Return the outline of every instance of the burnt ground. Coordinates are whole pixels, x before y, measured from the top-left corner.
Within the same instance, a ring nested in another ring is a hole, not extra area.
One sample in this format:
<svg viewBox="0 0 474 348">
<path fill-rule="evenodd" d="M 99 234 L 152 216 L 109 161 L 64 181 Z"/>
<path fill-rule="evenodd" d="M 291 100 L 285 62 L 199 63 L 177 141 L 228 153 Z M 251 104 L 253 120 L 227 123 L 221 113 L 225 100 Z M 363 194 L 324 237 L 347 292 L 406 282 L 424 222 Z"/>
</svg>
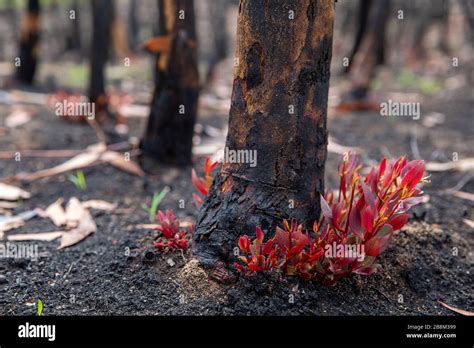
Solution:
<svg viewBox="0 0 474 348">
<path fill-rule="evenodd" d="M 136 229 L 135 225 L 149 222 L 148 215 L 141 207 L 142 203 L 149 203 L 153 193 L 168 185 L 172 189 L 161 205 L 160 209 L 174 209 L 179 217 L 196 217 L 197 211 L 192 201 L 191 169 L 160 168 L 157 175 L 141 178 L 130 175 L 110 166 L 102 165 L 84 169 L 88 187 L 86 191 L 80 191 L 62 175 L 39 180 L 22 186 L 34 195 L 13 212 L 17 213 L 38 207 L 45 208 L 58 198 L 100 199 L 118 203 L 120 210 L 115 213 L 92 212 L 99 231 L 75 246 L 57 251 L 58 242 L 38 242 L 42 257 L 37 261 L 21 259 L 0 259 L 0 315 L 27 315 L 36 313 L 35 303 L 40 297 L 44 304 L 44 315 L 251 315 L 446 315 L 455 314 L 440 305 L 438 299 L 460 309 L 474 311 L 473 270 L 473 231 L 462 219 L 474 220 L 474 202 L 441 193 L 443 189 L 454 187 L 467 173 L 452 172 L 432 173 L 432 183 L 424 187 L 430 201 L 412 210 L 412 220 L 395 236 L 393 244 L 379 259 L 380 269 L 375 275 L 367 277 L 352 275 L 329 289 L 316 282 L 306 282 L 293 278 L 280 279 L 274 274 L 237 279 L 235 283 L 223 285 L 210 279 L 189 256 L 180 253 L 156 254 L 156 260 L 145 260 L 144 255 L 147 250 L 153 250 L 152 243 L 155 231 Z M 433 111 L 446 115 L 444 124 L 429 128 L 412 119 L 388 118 L 369 112 L 337 114 L 331 110 L 329 126 L 331 135 L 342 145 L 360 147 L 366 151 L 365 159 L 378 160 L 384 155 L 413 157 L 412 132 L 416 127 L 418 148 L 422 158 L 448 162 L 455 151 L 460 159 L 474 156 L 473 124 L 472 113 L 474 102 L 466 96 L 422 98 L 422 117 Z M 82 149 L 96 141 L 95 134 L 89 126 L 65 123 L 42 106 L 31 121 L 15 129 L 4 129 L 0 139 L 0 150 L 45 149 Z M 16 174 L 21 171 L 34 171 L 61 163 L 66 159 L 25 158 L 20 162 L 1 160 L 0 177 Z M 53 231 L 57 229 L 48 219 L 34 218 L 21 227 L 6 234 Z M 327 188 L 335 187 L 338 156 L 330 152 L 327 165 Z M 201 111 L 201 123 L 222 126 L 225 122 L 225 116 Z M 145 119 L 130 119 L 131 134 L 139 137 L 145 124 Z M 4 105 L 0 107 L 0 126 L 4 123 L 9 108 Z M 461 190 L 474 193 L 474 181 L 470 181 Z M 186 201 L 186 209 L 177 208 L 180 198 Z M 167 259 L 172 259 L 176 265 L 170 266 Z"/>
</svg>

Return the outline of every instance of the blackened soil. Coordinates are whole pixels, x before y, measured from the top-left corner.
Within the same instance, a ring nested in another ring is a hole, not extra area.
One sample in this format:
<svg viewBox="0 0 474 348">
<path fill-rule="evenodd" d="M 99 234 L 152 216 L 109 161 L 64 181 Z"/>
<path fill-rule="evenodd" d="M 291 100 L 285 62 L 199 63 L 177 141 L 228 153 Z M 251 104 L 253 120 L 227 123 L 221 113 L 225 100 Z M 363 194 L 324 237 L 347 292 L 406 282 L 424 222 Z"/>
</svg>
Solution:
<svg viewBox="0 0 474 348">
<path fill-rule="evenodd" d="M 293 278 L 279 279 L 278 275 L 270 274 L 238 279 L 235 283 L 223 285 L 210 280 L 190 256 L 179 253 L 159 254 L 152 260 L 144 259 L 144 253 L 152 248 L 153 231 L 138 229 L 135 225 L 149 222 L 147 214 L 141 207 L 142 203 L 149 203 L 153 193 L 168 185 L 172 190 L 161 205 L 161 209 L 173 209 L 181 217 L 195 217 L 197 212 L 192 202 L 193 187 L 190 181 L 190 169 L 182 171 L 170 168 L 161 168 L 156 176 L 143 178 L 134 177 L 109 166 L 103 165 L 86 169 L 87 191 L 78 191 L 65 175 L 40 180 L 24 186 L 34 195 L 14 212 L 46 207 L 58 198 L 102 199 L 119 204 L 119 211 L 109 214 L 92 211 L 99 229 L 96 233 L 75 246 L 57 251 L 58 242 L 39 242 L 39 250 L 43 256 L 38 261 L 7 259 L 0 259 L 0 315 L 23 315 L 36 313 L 34 304 L 40 297 L 44 303 L 44 315 L 182 315 L 243 314 L 272 315 L 397 315 L 454 314 L 439 304 L 438 300 L 465 310 L 474 310 L 473 271 L 473 231 L 462 219 L 474 220 L 474 204 L 470 201 L 443 194 L 442 190 L 455 186 L 467 173 L 451 172 L 432 174 L 432 183 L 424 186 L 430 202 L 413 210 L 412 219 L 396 236 L 393 244 L 379 259 L 380 271 L 371 277 L 353 275 L 328 289 L 317 282 L 304 282 Z M 416 126 L 418 148 L 423 158 L 443 161 L 450 160 L 455 152 L 460 159 L 474 156 L 472 111 L 474 106 L 471 100 L 427 100 L 423 105 L 424 113 L 434 111 L 446 114 L 446 122 L 434 128 L 426 128 L 418 121 L 385 118 L 371 113 L 331 115 L 330 133 L 340 143 L 365 149 L 368 159 L 378 160 L 388 153 L 394 156 L 405 154 L 412 158 L 411 133 Z M 94 133 L 88 126 L 74 125 L 60 121 L 45 109 L 38 109 L 34 120 L 14 130 L 7 129 L 0 137 L 0 150 L 45 149 L 79 149 L 96 142 Z M 23 158 L 21 162 L 1 160 L 0 178 L 23 171 L 33 171 L 61 163 L 65 159 Z M 25 226 L 7 233 L 43 232 L 57 230 L 49 220 L 37 218 L 27 222 Z M 327 165 L 327 187 L 334 187 L 336 183 L 336 164 L 339 157 L 330 153 Z M 131 123 L 132 134 L 140 136 L 145 120 L 136 120 Z M 0 105 L 0 126 L 8 113 L 7 107 Z M 474 193 L 474 182 L 470 181 L 462 190 Z M 186 209 L 180 209 L 177 202 L 185 199 Z"/>
</svg>

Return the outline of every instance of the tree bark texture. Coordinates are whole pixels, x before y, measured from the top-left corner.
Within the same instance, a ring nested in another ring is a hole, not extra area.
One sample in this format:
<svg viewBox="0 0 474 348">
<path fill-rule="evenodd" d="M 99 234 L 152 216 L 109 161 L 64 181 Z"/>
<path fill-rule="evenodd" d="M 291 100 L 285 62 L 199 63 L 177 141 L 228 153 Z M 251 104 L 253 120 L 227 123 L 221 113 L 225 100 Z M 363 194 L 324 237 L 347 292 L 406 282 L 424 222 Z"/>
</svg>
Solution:
<svg viewBox="0 0 474 348">
<path fill-rule="evenodd" d="M 156 56 L 155 87 L 147 127 L 141 145 L 143 153 L 159 162 L 172 165 L 185 166 L 191 164 L 192 141 L 197 113 L 197 107 L 199 92 L 199 77 L 197 65 L 197 48 L 195 24 L 194 0 L 159 0 L 160 25 L 159 34 L 170 42 L 168 49 L 164 49 Z"/>
<path fill-rule="evenodd" d="M 233 150 L 257 151 L 257 164 L 253 168 L 247 163 L 232 163 L 224 161 L 200 212 L 194 234 L 195 254 L 204 266 L 214 267 L 217 261 L 231 262 L 239 236 L 245 234 L 252 235 L 257 225 L 273 234 L 275 226 L 285 218 L 294 218 L 309 225 L 320 216 L 320 196 L 324 190 L 324 170 L 327 153 L 327 110 L 334 14 L 334 2 L 330 0 L 241 0 L 239 10 L 237 41 L 237 56 L 226 148 Z"/>
</svg>

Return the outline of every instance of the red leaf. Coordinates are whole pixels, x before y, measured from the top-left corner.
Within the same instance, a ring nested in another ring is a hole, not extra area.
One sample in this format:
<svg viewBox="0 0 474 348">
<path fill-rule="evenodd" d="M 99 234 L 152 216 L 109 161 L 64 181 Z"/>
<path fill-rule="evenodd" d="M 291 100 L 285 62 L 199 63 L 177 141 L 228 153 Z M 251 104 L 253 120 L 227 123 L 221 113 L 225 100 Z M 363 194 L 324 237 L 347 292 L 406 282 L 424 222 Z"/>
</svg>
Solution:
<svg viewBox="0 0 474 348">
<path fill-rule="evenodd" d="M 322 212 L 328 223 L 331 223 L 332 219 L 332 211 L 330 207 L 322 195 L 321 195 L 320 199 L 320 203 Z"/>
<path fill-rule="evenodd" d="M 249 264 L 248 265 L 248 266 L 251 271 L 256 272 L 261 271 L 261 267 L 258 265 L 251 263 Z"/>
<path fill-rule="evenodd" d="M 250 247 L 250 251 L 253 257 L 254 258 L 258 257 L 260 254 L 261 243 L 256 239 L 257 240 L 254 240 Z"/>
<path fill-rule="evenodd" d="M 314 262 L 316 261 L 324 255 L 324 251 L 321 247 L 320 249 L 315 252 L 315 253 L 311 255 L 308 261 L 310 262 Z"/>
<path fill-rule="evenodd" d="M 373 214 L 371 208 L 368 206 L 364 208 L 362 212 L 362 225 L 367 232 L 370 233 L 372 232 L 373 224 Z"/>
<path fill-rule="evenodd" d="M 405 212 L 409 210 L 412 207 L 419 204 L 423 201 L 423 197 L 419 196 L 421 197 L 411 197 L 401 201 L 400 208 L 399 212 Z"/>
<path fill-rule="evenodd" d="M 234 262 L 234 266 L 237 270 L 240 274 L 241 273 L 243 272 L 243 268 L 242 265 L 241 265 L 236 262 Z"/>
<path fill-rule="evenodd" d="M 263 240 L 264 235 L 260 227 L 257 226 L 256 229 L 256 239 L 261 243 Z"/>
<path fill-rule="evenodd" d="M 263 249 L 263 253 L 264 255 L 268 255 L 272 249 L 273 248 L 274 240 L 272 239 L 270 240 L 268 240 L 265 244 Z"/>
<path fill-rule="evenodd" d="M 362 181 L 361 180 L 361 185 L 363 190 L 365 201 L 373 210 L 375 207 L 375 198 L 373 194 L 370 190 L 368 186 Z"/>
<path fill-rule="evenodd" d="M 198 195 L 194 193 L 193 192 L 193 196 L 192 194 L 195 203 L 199 209 L 201 207 L 203 203 L 203 199 Z"/>
<path fill-rule="evenodd" d="M 409 214 L 403 214 L 393 217 L 388 223 L 391 225 L 393 229 L 393 231 L 396 231 L 400 229 L 407 223 L 409 216 Z"/>
<path fill-rule="evenodd" d="M 394 230 L 390 224 L 384 224 L 378 231 L 375 235 L 377 238 L 381 238 L 392 235 Z"/>
<path fill-rule="evenodd" d="M 379 254 L 386 250 L 389 245 L 391 240 L 392 234 L 389 234 L 379 239 L 380 246 L 380 250 Z"/>
<path fill-rule="evenodd" d="M 307 241 L 309 241 L 305 238 L 301 238 L 303 239 L 298 240 L 297 244 L 289 250 L 288 254 L 291 255 L 295 255 L 297 254 L 304 249 L 307 244 Z"/>
<path fill-rule="evenodd" d="M 158 217 L 160 222 L 163 223 L 163 221 L 164 221 L 166 217 L 164 213 L 162 213 L 164 212 L 160 210 L 159 212 L 158 210 Z"/>
<path fill-rule="evenodd" d="M 206 158 L 204 166 L 204 168 L 206 175 L 211 175 L 212 170 L 217 166 L 218 162 L 216 161 L 213 162 L 210 158 Z"/>
<path fill-rule="evenodd" d="M 359 237 L 362 238 L 364 237 L 364 233 L 362 229 L 361 215 L 358 206 L 354 206 L 349 217 L 349 226 L 351 231 Z"/>
<path fill-rule="evenodd" d="M 339 221 L 338 221 L 341 215 L 342 208 L 343 206 L 343 202 L 339 202 L 341 203 L 334 204 L 332 207 L 332 212 L 333 220 L 332 218 L 333 224 L 337 227 L 339 227 Z"/>
<path fill-rule="evenodd" d="M 187 247 L 187 241 L 184 239 L 180 239 L 182 240 L 179 240 L 178 244 L 179 248 L 184 249 L 188 248 Z"/>
<path fill-rule="evenodd" d="M 207 188 L 204 186 L 203 182 L 197 175 L 194 169 L 192 171 L 192 182 L 196 189 L 204 195 L 207 196 L 208 192 Z"/>
<path fill-rule="evenodd" d="M 408 163 L 404 168 L 402 172 L 402 176 L 404 174 L 401 184 L 402 187 L 406 185 L 411 189 L 418 184 L 421 180 L 423 176 L 425 170 L 425 166 L 424 161 L 420 160 L 416 160 Z"/>
<path fill-rule="evenodd" d="M 385 173 L 386 167 L 386 159 L 384 158 L 381 162 L 379 166 L 378 172 L 377 176 L 380 181 L 381 176 Z"/>
<path fill-rule="evenodd" d="M 239 238 L 238 245 L 241 250 L 246 254 L 249 252 L 250 248 L 250 242 L 248 236 L 244 235 Z"/>
<path fill-rule="evenodd" d="M 277 242 L 279 246 L 282 250 L 286 250 L 290 247 L 288 233 L 284 231 L 284 230 L 277 226 L 275 235 L 277 239 Z"/>
<path fill-rule="evenodd" d="M 366 242 L 365 245 L 365 254 L 369 256 L 374 256 L 374 257 L 379 255 L 381 251 L 381 247 L 379 238 L 374 237 Z"/>
</svg>

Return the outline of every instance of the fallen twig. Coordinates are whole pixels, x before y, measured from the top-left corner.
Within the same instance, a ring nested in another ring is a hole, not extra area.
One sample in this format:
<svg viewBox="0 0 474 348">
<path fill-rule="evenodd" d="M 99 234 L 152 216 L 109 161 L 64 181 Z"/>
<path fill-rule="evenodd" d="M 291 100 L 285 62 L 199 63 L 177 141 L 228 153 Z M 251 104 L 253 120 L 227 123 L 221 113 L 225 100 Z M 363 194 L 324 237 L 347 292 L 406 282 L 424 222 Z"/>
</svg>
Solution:
<svg viewBox="0 0 474 348">
<path fill-rule="evenodd" d="M 474 170 L 474 158 L 468 158 L 460 160 L 443 163 L 435 162 L 430 162 L 426 163 L 426 171 L 437 172 L 453 170 L 463 172 L 467 171 Z"/>
<path fill-rule="evenodd" d="M 448 309 L 459 314 L 466 316 L 474 316 L 474 312 L 471 312 L 460 309 L 450 306 L 445 303 L 441 301 L 438 301 L 438 303 L 439 303 Z"/>
<path fill-rule="evenodd" d="M 136 163 L 125 159 L 125 156 L 117 152 L 112 151 L 108 151 L 104 143 L 100 143 L 89 146 L 85 152 L 81 153 L 61 164 L 57 166 L 32 173 L 20 173 L 12 177 L 5 178 L 5 180 L 12 181 L 23 181 L 30 182 L 35 180 L 60 174 L 71 171 L 104 163 L 108 163 L 120 169 L 138 176 L 144 176 L 145 174 Z M 138 150 L 134 150 L 134 155 L 136 154 Z"/>
<path fill-rule="evenodd" d="M 459 198 L 468 200 L 473 201 L 474 201 L 474 194 L 466 192 L 460 191 L 453 193 L 452 195 Z"/>
<path fill-rule="evenodd" d="M 5 184 L 4 183 L 0 183 L 0 199 L 10 201 L 15 201 L 19 199 L 27 199 L 31 197 L 30 193 L 21 189 L 17 187 Z"/>
<path fill-rule="evenodd" d="M 42 158 L 64 158 L 77 156 L 77 155 L 88 151 L 88 149 L 68 149 L 66 150 L 30 150 L 8 151 L 0 151 L 0 159 L 10 159 L 14 158 L 19 152 L 23 158 L 24 157 L 35 158 L 35 157 Z M 135 147 L 135 145 L 128 142 L 121 142 L 113 144 L 107 146 L 107 150 L 114 151 L 120 151 Z"/>
<path fill-rule="evenodd" d="M 52 232 L 43 232 L 39 233 L 23 234 L 19 234 L 11 235 L 7 236 L 7 240 L 12 241 L 30 241 L 34 240 L 39 241 L 51 241 L 55 240 L 60 237 L 62 237 L 65 232 L 63 231 L 56 231 Z"/>
<path fill-rule="evenodd" d="M 464 220 L 462 221 L 470 227 L 474 229 L 474 221 L 466 219 L 462 219 Z"/>
</svg>

